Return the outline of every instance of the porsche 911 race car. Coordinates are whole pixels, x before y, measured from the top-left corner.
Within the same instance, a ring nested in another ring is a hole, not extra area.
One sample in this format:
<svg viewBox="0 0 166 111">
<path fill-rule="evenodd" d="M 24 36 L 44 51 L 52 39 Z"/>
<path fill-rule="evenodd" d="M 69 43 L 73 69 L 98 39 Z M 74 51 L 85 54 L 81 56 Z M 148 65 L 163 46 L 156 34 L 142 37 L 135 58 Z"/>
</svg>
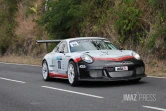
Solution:
<svg viewBox="0 0 166 111">
<path fill-rule="evenodd" d="M 46 81 L 50 80 L 50 78 L 59 78 L 68 79 L 69 82 L 72 86 L 77 85 L 79 81 L 118 81 L 122 80 L 133 81 L 138 81 L 143 77 L 145 77 L 145 66 L 139 55 L 135 52 L 131 50 L 120 50 L 116 48 L 113 44 L 104 38 L 98 37 L 77 37 L 79 38 L 74 38 L 62 40 L 37 40 L 38 43 L 61 42 L 53 49 L 53 51 L 45 55 L 42 62 L 42 71 L 43 79 Z"/>
</svg>

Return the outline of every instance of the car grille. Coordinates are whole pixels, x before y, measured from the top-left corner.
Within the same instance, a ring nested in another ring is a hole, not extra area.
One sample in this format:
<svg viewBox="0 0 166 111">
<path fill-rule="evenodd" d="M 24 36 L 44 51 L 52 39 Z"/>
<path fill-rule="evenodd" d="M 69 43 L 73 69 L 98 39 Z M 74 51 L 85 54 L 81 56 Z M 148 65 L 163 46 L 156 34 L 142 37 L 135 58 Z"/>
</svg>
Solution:
<svg viewBox="0 0 166 111">
<path fill-rule="evenodd" d="M 121 72 L 122 71 L 118 72 L 109 72 L 109 76 L 114 77 L 125 77 L 132 76 L 133 72 L 134 71 L 125 71 Z"/>
</svg>

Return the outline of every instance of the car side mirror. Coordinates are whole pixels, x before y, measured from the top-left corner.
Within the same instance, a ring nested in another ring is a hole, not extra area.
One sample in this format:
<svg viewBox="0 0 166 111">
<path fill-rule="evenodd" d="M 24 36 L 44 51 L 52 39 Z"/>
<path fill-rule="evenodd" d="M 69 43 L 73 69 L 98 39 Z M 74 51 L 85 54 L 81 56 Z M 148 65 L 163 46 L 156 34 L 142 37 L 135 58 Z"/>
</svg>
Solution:
<svg viewBox="0 0 166 111">
<path fill-rule="evenodd" d="M 122 47 L 120 47 L 119 50 L 124 50 L 124 48 Z"/>
</svg>

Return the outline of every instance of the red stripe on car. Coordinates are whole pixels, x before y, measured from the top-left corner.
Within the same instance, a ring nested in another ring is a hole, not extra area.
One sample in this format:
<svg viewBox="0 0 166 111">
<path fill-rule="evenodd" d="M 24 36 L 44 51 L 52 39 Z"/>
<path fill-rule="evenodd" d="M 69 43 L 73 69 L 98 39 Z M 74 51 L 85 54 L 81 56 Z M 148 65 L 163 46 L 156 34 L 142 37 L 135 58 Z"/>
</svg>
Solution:
<svg viewBox="0 0 166 111">
<path fill-rule="evenodd" d="M 78 62 L 82 60 L 81 59 L 80 57 L 75 59 L 74 58 L 74 62 Z"/>
<path fill-rule="evenodd" d="M 123 56 L 125 57 L 113 58 L 97 58 L 93 57 L 93 60 L 109 60 L 116 61 L 120 61 L 128 59 L 131 59 L 135 57 L 132 56 Z"/>
<path fill-rule="evenodd" d="M 68 78 L 68 75 L 66 74 L 59 74 L 51 72 L 49 74 L 50 77 L 54 77 L 57 78 L 55 77 L 60 78 Z"/>
</svg>

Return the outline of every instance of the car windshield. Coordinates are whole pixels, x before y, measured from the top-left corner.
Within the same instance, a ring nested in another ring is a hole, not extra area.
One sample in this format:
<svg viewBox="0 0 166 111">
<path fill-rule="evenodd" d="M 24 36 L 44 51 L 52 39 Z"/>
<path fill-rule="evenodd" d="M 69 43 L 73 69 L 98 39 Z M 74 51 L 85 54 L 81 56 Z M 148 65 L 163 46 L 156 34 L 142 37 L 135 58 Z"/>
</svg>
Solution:
<svg viewBox="0 0 166 111">
<path fill-rule="evenodd" d="M 89 50 L 117 50 L 115 46 L 109 42 L 108 41 L 97 39 L 99 40 L 81 40 L 71 41 L 69 44 L 71 52 L 88 51 Z"/>
</svg>

